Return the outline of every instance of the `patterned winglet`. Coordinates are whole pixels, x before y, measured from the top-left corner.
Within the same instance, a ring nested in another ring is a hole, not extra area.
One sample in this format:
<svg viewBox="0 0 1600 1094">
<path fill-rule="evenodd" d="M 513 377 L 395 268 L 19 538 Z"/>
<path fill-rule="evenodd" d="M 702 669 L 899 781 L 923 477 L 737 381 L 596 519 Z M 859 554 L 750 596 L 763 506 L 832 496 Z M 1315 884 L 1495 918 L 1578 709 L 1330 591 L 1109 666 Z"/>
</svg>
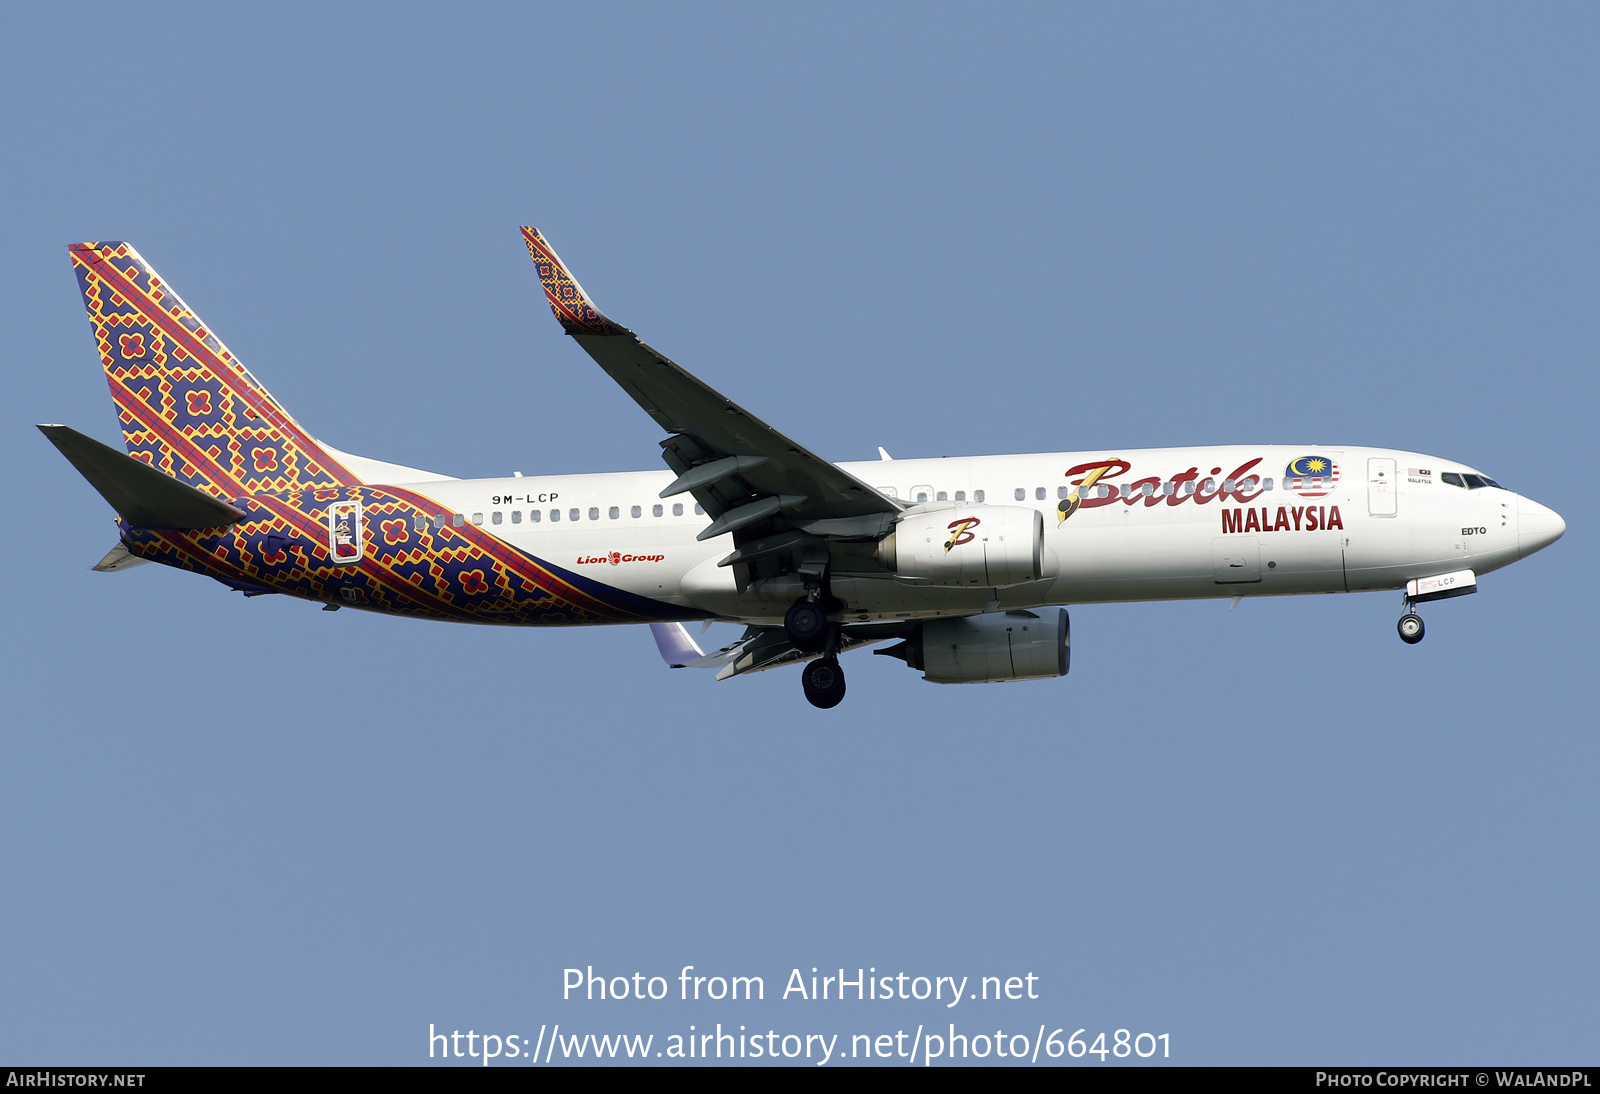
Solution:
<svg viewBox="0 0 1600 1094">
<path fill-rule="evenodd" d="M 612 321 L 594 307 L 584 291 L 536 228 L 524 225 L 521 230 L 553 312 L 567 334 L 618 335 L 627 333 L 626 329 Z"/>
</svg>

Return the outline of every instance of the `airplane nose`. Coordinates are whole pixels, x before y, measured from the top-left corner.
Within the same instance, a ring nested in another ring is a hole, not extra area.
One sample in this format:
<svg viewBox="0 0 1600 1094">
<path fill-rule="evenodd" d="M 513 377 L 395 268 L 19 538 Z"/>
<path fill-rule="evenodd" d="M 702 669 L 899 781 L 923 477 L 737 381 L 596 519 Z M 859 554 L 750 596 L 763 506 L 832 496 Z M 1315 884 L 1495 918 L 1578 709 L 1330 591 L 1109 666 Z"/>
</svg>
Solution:
<svg viewBox="0 0 1600 1094">
<path fill-rule="evenodd" d="M 1518 496 L 1518 535 L 1519 557 L 1525 557 L 1552 544 L 1564 534 L 1566 527 L 1564 520 L 1553 510 L 1527 498 Z"/>
</svg>

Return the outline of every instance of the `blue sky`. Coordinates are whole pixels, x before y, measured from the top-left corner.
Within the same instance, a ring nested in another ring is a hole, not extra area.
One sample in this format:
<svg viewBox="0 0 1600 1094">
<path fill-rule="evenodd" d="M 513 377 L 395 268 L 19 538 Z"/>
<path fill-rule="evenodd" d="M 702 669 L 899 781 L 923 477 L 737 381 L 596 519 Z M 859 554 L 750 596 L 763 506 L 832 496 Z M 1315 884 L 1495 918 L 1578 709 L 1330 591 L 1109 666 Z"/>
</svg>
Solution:
<svg viewBox="0 0 1600 1094">
<path fill-rule="evenodd" d="M 0 404 L 0 452 L 10 485 L 0 689 L 0 1060 L 35 1063 L 426 1063 L 428 1026 L 533 1037 L 540 1027 L 669 1035 L 720 1023 L 795 1033 L 893 1033 L 916 1025 L 1168 1033 L 1177 1063 L 1592 1062 L 1600 948 L 1591 586 L 1597 275 L 1596 12 L 1583 5 L 564 5 L 147 6 L 8 8 L 0 41 L 0 329 L 11 395 Z M 346 450 L 462 476 L 655 468 L 657 430 L 552 321 L 515 228 L 540 226 L 603 308 L 708 382 L 831 459 L 1226 443 L 1375 444 L 1461 459 L 1564 514 L 1565 540 L 1484 581 L 1479 595 L 1430 607 L 1426 642 L 1401 645 L 1394 594 L 1075 608 L 1072 675 L 1048 683 L 938 688 L 890 659 L 852 655 L 845 706 L 814 712 L 791 671 L 726 682 L 662 668 L 646 630 L 521 631 L 414 623 L 236 594 L 177 571 L 88 572 L 114 539 L 109 510 L 31 426 L 62 421 L 110 442 L 117 430 L 64 249 L 79 239 L 129 239 L 313 433 Z M 1037 974 L 1039 999 L 986 1004 L 810 1003 L 776 998 L 793 967 L 968 976 Z M 764 976 L 762 1004 L 562 1002 L 563 968 Z"/>
</svg>

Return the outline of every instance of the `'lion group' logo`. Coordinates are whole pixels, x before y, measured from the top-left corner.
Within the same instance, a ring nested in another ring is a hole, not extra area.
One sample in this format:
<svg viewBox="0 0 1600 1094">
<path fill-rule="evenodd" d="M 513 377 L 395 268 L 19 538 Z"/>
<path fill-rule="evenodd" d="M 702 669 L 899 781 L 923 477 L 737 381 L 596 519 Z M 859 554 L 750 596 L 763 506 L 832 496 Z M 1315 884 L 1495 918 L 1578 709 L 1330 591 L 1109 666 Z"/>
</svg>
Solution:
<svg viewBox="0 0 1600 1094">
<path fill-rule="evenodd" d="M 576 564 L 583 565 L 608 564 L 614 566 L 626 563 L 641 562 L 659 562 L 664 560 L 663 554 L 644 555 L 627 554 L 620 552 L 612 552 L 606 555 L 584 555 L 577 558 Z"/>
</svg>

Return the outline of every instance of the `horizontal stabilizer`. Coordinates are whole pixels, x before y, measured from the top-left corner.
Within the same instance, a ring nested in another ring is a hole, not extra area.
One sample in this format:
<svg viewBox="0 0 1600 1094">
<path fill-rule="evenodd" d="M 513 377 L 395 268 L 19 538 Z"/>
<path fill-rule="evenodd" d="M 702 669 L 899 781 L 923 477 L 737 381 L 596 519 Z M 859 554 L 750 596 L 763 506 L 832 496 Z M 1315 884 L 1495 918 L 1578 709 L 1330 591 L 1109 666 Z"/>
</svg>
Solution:
<svg viewBox="0 0 1600 1094">
<path fill-rule="evenodd" d="M 66 426 L 41 424 L 38 428 L 108 502 L 124 520 L 134 527 L 174 529 L 200 529 L 230 525 L 247 517 L 245 511 L 171 477 L 145 463 Z"/>
<path fill-rule="evenodd" d="M 91 569 L 96 572 L 119 572 L 142 565 L 148 564 L 150 560 L 132 554 L 126 546 L 119 542 L 95 565 Z"/>
</svg>

